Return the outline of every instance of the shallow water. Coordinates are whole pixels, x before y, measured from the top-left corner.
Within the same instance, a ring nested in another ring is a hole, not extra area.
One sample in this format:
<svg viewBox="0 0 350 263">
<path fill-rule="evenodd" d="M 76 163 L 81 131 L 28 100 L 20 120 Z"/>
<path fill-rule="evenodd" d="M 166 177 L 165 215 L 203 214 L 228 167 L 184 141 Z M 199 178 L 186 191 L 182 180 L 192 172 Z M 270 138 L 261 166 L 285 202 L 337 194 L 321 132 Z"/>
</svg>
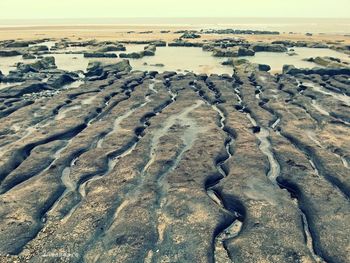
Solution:
<svg viewBox="0 0 350 263">
<path fill-rule="evenodd" d="M 252 57 L 240 57 L 246 59 L 254 63 L 267 64 L 271 66 L 271 72 L 282 72 L 283 65 L 290 64 L 288 65 L 293 65 L 298 68 L 312 68 L 320 65 L 311 62 L 303 61 L 303 59 L 313 57 L 321 56 L 326 56 L 335 57 L 340 59 L 344 61 L 350 62 L 350 57 L 347 55 L 330 49 L 316 48 L 298 48 L 294 48 L 296 55 L 294 56 L 290 56 L 286 53 L 264 52 L 258 52 Z"/>
<path fill-rule="evenodd" d="M 0 71 L 5 75 L 7 75 L 11 70 L 15 70 L 16 68 L 15 64 L 19 62 L 26 63 L 32 63 L 36 61 L 34 60 L 24 60 L 23 61 L 22 56 L 14 56 L 12 57 L 0 57 Z"/>
<path fill-rule="evenodd" d="M 157 47 L 156 55 L 139 59 L 129 59 L 130 63 L 134 70 L 154 70 L 159 72 L 170 71 L 202 73 L 211 74 L 233 74 L 232 67 L 220 65 L 227 58 L 221 58 L 213 57 L 210 52 L 203 52 L 201 48 L 193 47 Z M 350 63 L 350 56 L 330 49 L 310 48 L 293 48 L 298 55 L 290 56 L 285 53 L 263 52 L 258 52 L 252 57 L 242 57 L 254 63 L 269 64 L 272 72 L 281 72 L 283 65 L 288 64 L 293 65 L 298 68 L 312 68 L 317 66 L 316 64 L 302 60 L 309 57 L 328 56 L 339 58 Z M 84 48 L 78 47 L 82 54 L 64 54 L 62 53 L 45 55 L 55 57 L 57 68 L 68 71 L 86 71 L 89 62 L 96 61 L 112 64 L 121 60 L 118 58 L 84 58 L 83 54 L 83 50 L 92 51 L 92 48 Z M 20 55 L 15 57 L 4 57 L 0 58 L 0 69 L 4 74 L 8 74 L 11 69 L 15 69 L 14 65 L 18 62 L 31 63 L 36 60 L 23 60 Z M 142 51 L 146 45 L 125 45 L 128 53 Z M 66 52 L 73 51 L 74 47 L 68 47 L 67 49 L 57 50 L 57 52 Z M 110 52 L 118 55 L 124 51 Z M 158 66 L 155 64 L 162 64 L 165 66 Z"/>
<path fill-rule="evenodd" d="M 51 54 L 45 56 L 51 56 L 55 57 L 55 62 L 58 68 L 63 70 L 70 71 L 85 71 L 87 68 L 89 61 L 89 60 L 84 58 L 82 54 Z"/>
<path fill-rule="evenodd" d="M 196 73 L 205 73 L 228 74 L 234 73 L 231 67 L 221 65 L 220 63 L 226 59 L 222 58 L 218 58 L 214 57 L 208 52 L 203 52 L 201 48 L 191 47 L 158 47 L 155 56 L 151 57 L 145 57 L 140 60 L 129 60 L 134 69 L 143 70 L 156 70 L 160 72 L 165 71 L 186 71 L 184 70 L 192 71 Z M 150 66 L 155 64 L 164 64 L 164 67 Z M 146 61 L 147 65 L 143 65 Z"/>
<path fill-rule="evenodd" d="M 221 62 L 225 60 L 224 58 L 218 58 L 211 56 L 211 53 L 203 52 L 201 48 L 187 47 L 158 47 L 155 56 L 149 57 L 145 57 L 141 59 L 129 59 L 130 63 L 134 70 L 148 71 L 153 70 L 161 72 L 166 71 L 191 71 L 197 73 L 204 73 L 211 74 L 209 73 L 224 74 L 232 74 L 233 72 L 231 67 L 221 65 Z M 59 69 L 71 71 L 76 71 L 80 70 L 85 71 L 89 62 L 95 61 L 99 61 L 107 63 L 115 63 L 121 60 L 117 58 L 84 58 L 82 54 L 53 54 L 56 60 L 56 63 Z M 142 51 L 145 45 L 126 45 L 127 50 L 126 53 Z M 164 67 L 155 66 L 155 64 L 164 64 Z M 117 54 L 124 53 L 119 51 L 117 52 L 108 52 Z"/>
</svg>

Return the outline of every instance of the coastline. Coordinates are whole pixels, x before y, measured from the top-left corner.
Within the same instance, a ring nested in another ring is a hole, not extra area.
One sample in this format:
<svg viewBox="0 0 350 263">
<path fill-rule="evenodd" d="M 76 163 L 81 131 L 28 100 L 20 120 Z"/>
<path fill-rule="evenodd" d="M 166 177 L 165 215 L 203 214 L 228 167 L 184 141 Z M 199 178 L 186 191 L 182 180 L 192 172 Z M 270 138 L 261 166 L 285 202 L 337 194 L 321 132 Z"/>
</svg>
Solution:
<svg viewBox="0 0 350 263">
<path fill-rule="evenodd" d="M 93 39 L 100 40 L 118 40 L 122 41 L 135 40 L 157 40 L 172 41 L 180 36 L 173 32 L 180 30 L 199 30 L 201 27 L 190 25 L 137 25 L 127 24 L 123 25 L 61 25 L 39 26 L 0 26 L 0 40 L 7 40 L 11 39 L 16 40 L 33 40 L 45 38 L 55 39 L 68 38 L 72 40 L 89 40 Z M 332 41 L 341 41 L 346 44 L 350 44 L 350 35 L 338 34 L 324 34 L 318 33 L 311 36 L 306 36 L 305 33 L 281 33 L 278 35 L 244 35 L 222 34 L 203 34 L 201 40 L 191 40 L 191 42 L 216 39 L 221 39 L 229 37 L 235 37 L 244 39 L 248 41 L 255 41 L 270 42 L 276 40 L 311 41 L 319 41 L 323 42 Z M 163 30 L 169 30 L 172 32 L 166 33 L 159 33 Z M 146 31 L 154 31 L 151 33 L 141 33 Z M 235 27 L 226 27 L 230 29 Z"/>
</svg>

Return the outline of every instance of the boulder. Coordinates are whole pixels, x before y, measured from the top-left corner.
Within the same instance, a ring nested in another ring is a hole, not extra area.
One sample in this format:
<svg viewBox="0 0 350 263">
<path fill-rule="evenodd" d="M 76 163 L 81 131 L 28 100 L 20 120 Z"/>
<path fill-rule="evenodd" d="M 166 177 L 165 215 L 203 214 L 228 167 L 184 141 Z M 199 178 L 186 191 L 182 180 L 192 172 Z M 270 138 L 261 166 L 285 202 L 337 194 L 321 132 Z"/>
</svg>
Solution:
<svg viewBox="0 0 350 263">
<path fill-rule="evenodd" d="M 296 52 L 292 51 L 288 51 L 287 54 L 289 56 L 294 56 L 298 55 Z"/>
<path fill-rule="evenodd" d="M 117 58 L 117 55 L 113 53 L 106 53 L 94 52 L 90 52 L 88 53 L 84 53 L 84 57 L 87 58 Z"/>
<path fill-rule="evenodd" d="M 156 51 L 156 46 L 154 45 L 149 45 L 145 47 L 143 53 L 142 51 L 143 55 L 144 56 L 154 56 Z"/>
<path fill-rule="evenodd" d="M 15 41 L 13 42 L 12 42 L 6 45 L 6 47 L 11 48 L 22 48 L 27 47 L 31 44 L 33 43 L 29 41 Z"/>
<path fill-rule="evenodd" d="M 296 45 L 296 43 L 292 41 L 288 40 L 276 40 L 278 41 L 274 41 L 270 43 L 273 44 L 283 45 L 287 47 L 292 47 Z"/>
<path fill-rule="evenodd" d="M 132 69 L 130 65 L 129 60 L 122 60 L 118 62 L 113 64 L 108 64 L 100 62 L 90 62 L 88 66 L 87 71 L 84 76 L 91 77 L 95 77 L 102 78 L 108 75 L 108 73 L 128 72 Z"/>
<path fill-rule="evenodd" d="M 193 43 L 181 40 L 179 40 L 179 39 L 175 41 L 168 44 L 168 46 L 173 47 L 203 47 L 204 44 L 202 43 Z"/>
<path fill-rule="evenodd" d="M 143 56 L 154 56 L 155 54 L 155 52 L 151 50 L 143 50 L 145 51 L 141 52 Z"/>
<path fill-rule="evenodd" d="M 303 69 L 299 69 L 292 65 L 284 65 L 283 68 L 283 74 L 295 75 L 299 74 L 310 75 L 315 74 L 323 76 L 329 75 L 327 76 L 344 75 L 350 76 L 350 68 L 321 68 Z"/>
<path fill-rule="evenodd" d="M 183 35 L 181 35 L 180 39 L 184 38 L 185 39 L 195 39 L 200 38 L 202 37 L 198 34 L 190 32 L 188 32 L 184 33 Z"/>
<path fill-rule="evenodd" d="M 8 57 L 17 56 L 21 55 L 21 53 L 17 51 L 13 50 L 1 50 L 0 53 L 0 57 Z"/>
<path fill-rule="evenodd" d="M 304 41 L 298 41 L 295 43 L 295 47 L 307 47 L 308 45 L 308 43 Z"/>
<path fill-rule="evenodd" d="M 287 52 L 288 50 L 284 45 L 278 44 L 271 44 L 260 43 L 252 45 L 252 49 L 256 52 Z"/>
<path fill-rule="evenodd" d="M 202 46 L 202 50 L 205 51 L 212 51 L 216 48 L 211 44 L 205 44 Z"/>
<path fill-rule="evenodd" d="M 10 71 L 8 75 L 4 76 L 6 75 L 0 76 L 1 82 L 11 83 L 18 82 L 22 82 L 26 80 L 23 75 L 19 72 L 15 71 L 16 72 Z"/>
<path fill-rule="evenodd" d="M 56 69 L 57 67 L 55 63 L 55 58 L 51 56 L 47 56 L 49 57 L 45 57 L 40 60 L 30 64 L 26 64 L 20 63 L 17 65 L 18 72 L 19 71 L 23 73 L 34 72 L 38 72 L 42 70 Z"/>
<path fill-rule="evenodd" d="M 156 46 L 152 44 L 149 45 L 144 48 L 144 50 L 149 50 L 155 52 L 156 52 Z"/>
<path fill-rule="evenodd" d="M 56 69 L 57 67 L 55 63 L 55 58 L 52 56 L 47 56 L 36 62 L 30 65 L 33 67 L 33 68 L 39 70 L 37 71 L 43 70 Z"/>
<path fill-rule="evenodd" d="M 102 53 L 114 51 L 126 51 L 126 49 L 124 45 L 120 44 L 116 45 L 110 45 L 104 46 L 97 50 L 98 53 Z"/>
<path fill-rule="evenodd" d="M 332 68 L 345 68 L 349 67 L 349 64 L 345 62 L 342 62 L 340 59 L 332 57 L 317 57 L 313 58 L 309 58 L 305 59 L 305 61 L 312 62 L 320 66 Z"/>
<path fill-rule="evenodd" d="M 328 48 L 330 47 L 326 44 L 322 43 L 312 43 L 308 45 L 308 47 L 313 48 Z"/>
<path fill-rule="evenodd" d="M 254 50 L 243 47 L 239 47 L 238 52 L 238 56 L 253 56 L 255 55 L 255 51 Z"/>
<path fill-rule="evenodd" d="M 0 92 L 0 96 L 1 98 L 5 98 L 20 97 L 26 94 L 34 93 L 43 91 L 44 90 L 49 90 L 52 88 L 47 84 L 42 82 L 38 82 L 28 81 L 24 83 L 23 84 L 2 89 Z"/>
<path fill-rule="evenodd" d="M 161 63 L 157 63 L 155 64 L 150 64 L 150 66 L 157 67 L 164 67 L 165 65 Z"/>
<path fill-rule="evenodd" d="M 24 60 L 29 59 L 36 59 L 36 56 L 32 54 L 28 53 L 26 53 L 22 55 L 22 57 Z"/>
<path fill-rule="evenodd" d="M 127 44 L 138 44 L 147 45 L 151 44 L 157 46 L 157 47 L 162 46 L 166 46 L 166 42 L 161 40 L 143 40 L 139 41 L 133 40 L 135 41 L 122 41 L 122 43 Z"/>
<path fill-rule="evenodd" d="M 119 54 L 119 57 L 122 58 L 126 58 L 139 59 L 143 57 L 144 56 L 143 52 L 134 52 L 130 53 L 123 53 Z"/>
<path fill-rule="evenodd" d="M 269 34 L 274 35 L 278 35 L 281 34 L 277 31 L 256 30 L 250 30 L 232 29 L 209 29 L 203 30 L 203 29 L 199 32 L 207 34 L 238 34 L 257 35 L 267 35 Z"/>
<path fill-rule="evenodd" d="M 62 87 L 71 83 L 77 80 L 78 78 L 78 74 L 74 73 L 64 73 L 62 74 L 56 74 L 52 75 L 47 82 L 47 84 L 57 89 L 62 88 Z"/>
<path fill-rule="evenodd" d="M 30 47 L 29 46 L 28 51 L 35 52 L 49 51 L 49 48 L 47 46 L 43 45 L 37 45 L 35 46 Z"/>
<path fill-rule="evenodd" d="M 258 64 L 258 69 L 259 71 L 263 71 L 267 72 L 271 70 L 271 69 L 270 65 L 264 64 Z"/>
<path fill-rule="evenodd" d="M 157 47 L 164 47 L 168 44 L 166 42 L 161 40 L 156 40 L 158 41 L 154 41 L 149 44 L 151 44 L 156 46 Z"/>
<path fill-rule="evenodd" d="M 226 65 L 237 66 L 244 64 L 249 63 L 249 61 L 245 59 L 229 59 L 227 60 L 223 62 L 222 61 L 222 65 Z"/>
<path fill-rule="evenodd" d="M 113 64 L 103 64 L 104 66 L 104 70 L 108 72 L 116 72 L 114 73 L 121 72 L 127 72 L 131 71 L 132 67 L 130 65 L 129 60 L 122 60 L 118 62 Z"/>
<path fill-rule="evenodd" d="M 238 57 L 239 55 L 237 48 L 236 50 L 226 49 L 220 49 L 216 48 L 218 49 L 214 49 L 213 54 L 214 57 Z"/>
<path fill-rule="evenodd" d="M 101 62 L 97 62 L 93 61 L 95 62 L 89 62 L 85 76 L 89 77 L 96 76 L 100 76 L 103 72 L 102 64 Z"/>
</svg>

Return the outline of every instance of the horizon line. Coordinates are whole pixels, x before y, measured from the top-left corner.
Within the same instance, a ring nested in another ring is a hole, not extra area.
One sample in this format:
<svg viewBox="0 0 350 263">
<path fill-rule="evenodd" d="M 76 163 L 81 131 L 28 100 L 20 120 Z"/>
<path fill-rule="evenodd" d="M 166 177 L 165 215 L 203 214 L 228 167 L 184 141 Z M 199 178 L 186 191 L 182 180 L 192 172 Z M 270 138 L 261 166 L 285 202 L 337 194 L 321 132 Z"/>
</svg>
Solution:
<svg viewBox="0 0 350 263">
<path fill-rule="evenodd" d="M 205 18 L 214 19 L 349 19 L 350 21 L 350 17 L 305 17 L 289 16 L 281 17 L 269 16 L 271 17 L 265 16 L 254 17 L 246 16 L 236 16 L 232 17 L 226 16 L 222 17 L 210 16 L 204 16 L 182 17 L 178 16 L 168 17 L 158 17 L 154 16 L 156 17 L 83 17 L 75 18 L 71 17 L 67 18 L 61 17 L 39 18 L 0 18 L 0 21 L 7 20 L 62 20 L 70 20 L 93 19 L 175 19 L 201 19 Z"/>
</svg>

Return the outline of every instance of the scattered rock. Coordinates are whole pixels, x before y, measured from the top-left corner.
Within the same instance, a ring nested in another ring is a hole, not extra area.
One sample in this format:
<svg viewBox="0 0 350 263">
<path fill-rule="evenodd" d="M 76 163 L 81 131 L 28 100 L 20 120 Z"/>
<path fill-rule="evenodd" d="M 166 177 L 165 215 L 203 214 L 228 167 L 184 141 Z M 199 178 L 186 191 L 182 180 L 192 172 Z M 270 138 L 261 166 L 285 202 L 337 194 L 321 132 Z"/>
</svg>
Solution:
<svg viewBox="0 0 350 263">
<path fill-rule="evenodd" d="M 143 55 L 144 56 L 154 56 L 156 51 L 156 46 L 151 44 L 152 45 L 149 45 L 145 47 L 143 53 L 142 51 Z"/>
<path fill-rule="evenodd" d="M 22 55 L 22 58 L 26 60 L 27 59 L 36 59 L 36 56 L 32 54 L 28 53 L 26 53 Z"/>
<path fill-rule="evenodd" d="M 78 78 L 78 74 L 74 73 L 64 73 L 62 74 L 55 74 L 51 76 L 47 82 L 47 84 L 57 89 L 58 89 L 77 80 Z"/>
<path fill-rule="evenodd" d="M 231 29 L 210 29 L 208 30 L 202 30 L 199 32 L 206 34 L 238 34 L 257 35 L 276 35 L 280 34 L 279 32 L 275 31 L 255 30 L 249 30 Z"/>
<path fill-rule="evenodd" d="M 215 50 L 214 48 L 213 55 L 215 57 L 238 57 L 239 55 L 238 49 L 220 49 L 216 48 Z"/>
<path fill-rule="evenodd" d="M 33 52 L 38 52 L 49 51 L 49 48 L 47 46 L 43 45 L 36 45 L 38 46 L 33 46 L 28 48 L 28 51 Z"/>
<path fill-rule="evenodd" d="M 244 64 L 249 63 L 249 61 L 245 59 L 229 59 L 227 60 L 223 62 L 222 61 L 222 65 L 226 65 L 237 66 Z"/>
<path fill-rule="evenodd" d="M 8 51 L 6 50 L 0 50 L 0 57 L 8 57 L 17 56 L 21 55 L 21 53 L 17 51 L 13 50 Z"/>
<path fill-rule="evenodd" d="M 240 47 L 239 46 L 238 52 L 238 56 L 254 56 L 255 54 L 254 50 L 248 48 Z"/>
<path fill-rule="evenodd" d="M 116 54 L 112 53 L 104 53 L 96 52 L 93 52 L 89 53 L 84 53 L 84 57 L 87 58 L 117 58 L 118 56 Z"/>
<path fill-rule="evenodd" d="M 132 69 L 128 60 L 123 60 L 113 64 L 108 64 L 100 62 L 90 62 L 88 66 L 87 71 L 85 74 L 88 77 L 103 77 L 110 73 L 128 72 Z"/>
<path fill-rule="evenodd" d="M 288 56 L 297 56 L 298 54 L 296 52 L 289 50 L 287 53 Z"/>
<path fill-rule="evenodd" d="M 259 126 L 253 126 L 252 129 L 253 133 L 259 133 L 261 131 L 261 127 Z"/>
<path fill-rule="evenodd" d="M 165 65 L 161 63 L 156 63 L 158 64 L 150 64 L 150 66 L 157 67 L 164 67 Z"/>
<path fill-rule="evenodd" d="M 11 48 L 20 48 L 29 47 L 30 44 L 33 44 L 33 42 L 29 41 L 15 41 L 13 42 L 12 42 L 6 45 L 6 47 Z"/>
<path fill-rule="evenodd" d="M 55 63 L 55 58 L 50 56 L 46 56 L 48 57 L 45 57 L 40 60 L 30 64 L 26 64 L 20 63 L 17 65 L 17 70 L 23 73 L 34 72 L 38 72 L 42 70 L 56 69 L 57 67 Z"/>
<path fill-rule="evenodd" d="M 52 89 L 48 84 L 41 82 L 35 82 L 27 81 L 27 82 L 20 85 L 13 86 L 6 88 L 0 90 L 0 98 L 10 98 L 15 97 L 17 98 L 22 96 L 26 94 L 40 92 L 44 90 L 48 90 Z"/>
<path fill-rule="evenodd" d="M 183 35 L 181 35 L 180 39 L 194 39 L 201 38 L 201 35 L 195 33 L 189 32 L 184 33 Z"/>
<path fill-rule="evenodd" d="M 120 44 L 116 45 L 109 45 L 102 47 L 96 51 L 98 52 L 96 53 L 102 53 L 114 51 L 126 51 L 126 49 L 124 45 Z"/>
<path fill-rule="evenodd" d="M 344 68 L 349 67 L 349 64 L 345 62 L 342 62 L 340 59 L 332 57 L 314 57 L 316 58 L 311 58 L 305 59 L 306 61 L 315 63 L 316 64 L 324 67 L 337 68 Z"/>
<path fill-rule="evenodd" d="M 143 54 L 140 52 L 133 52 L 131 53 L 120 53 L 119 56 L 121 58 L 126 58 L 139 59 L 143 57 Z"/>
<path fill-rule="evenodd" d="M 323 76 L 329 75 L 328 76 L 342 75 L 346 75 L 350 76 L 350 68 L 323 68 L 303 69 L 299 69 L 292 65 L 284 65 L 283 68 L 283 74 L 295 75 L 299 74 L 310 75 L 315 74 Z"/>
<path fill-rule="evenodd" d="M 169 43 L 168 46 L 173 47 L 203 47 L 204 44 L 202 43 L 194 43 L 185 41 L 178 39 L 176 41 L 172 42 Z"/>
<path fill-rule="evenodd" d="M 327 44 L 323 43 L 310 43 L 308 46 L 308 47 L 313 48 L 329 48 L 329 46 Z"/>
<path fill-rule="evenodd" d="M 254 44 L 252 45 L 252 49 L 256 52 L 287 52 L 288 50 L 284 45 L 278 44 L 273 44 L 257 43 L 259 44 Z"/>
<path fill-rule="evenodd" d="M 263 71 L 267 72 L 271 70 L 271 69 L 270 65 L 264 64 L 258 64 L 258 69 L 259 71 Z"/>
</svg>

